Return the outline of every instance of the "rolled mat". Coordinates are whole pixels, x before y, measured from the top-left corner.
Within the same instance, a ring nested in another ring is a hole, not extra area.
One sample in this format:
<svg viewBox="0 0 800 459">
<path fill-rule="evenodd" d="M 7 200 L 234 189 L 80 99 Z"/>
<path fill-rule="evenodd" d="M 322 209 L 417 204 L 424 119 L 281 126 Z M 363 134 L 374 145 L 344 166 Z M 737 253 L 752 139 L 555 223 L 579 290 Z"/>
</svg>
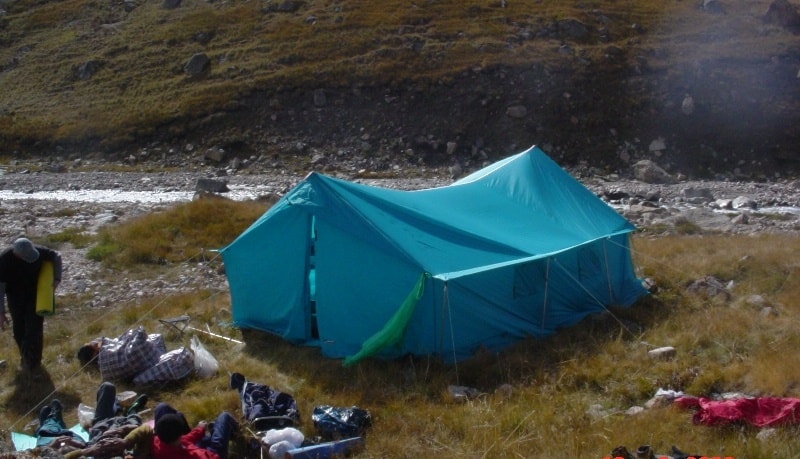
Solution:
<svg viewBox="0 0 800 459">
<path fill-rule="evenodd" d="M 334 457 L 342 457 L 358 451 L 364 448 L 364 437 L 355 437 L 346 439 L 333 441 L 329 442 L 292 449 L 284 453 L 284 459 L 330 459 Z"/>
<path fill-rule="evenodd" d="M 52 316 L 55 312 L 55 301 L 53 285 L 54 281 L 54 270 L 52 261 L 43 261 L 39 274 L 36 301 L 36 313 L 41 316 Z"/>
</svg>

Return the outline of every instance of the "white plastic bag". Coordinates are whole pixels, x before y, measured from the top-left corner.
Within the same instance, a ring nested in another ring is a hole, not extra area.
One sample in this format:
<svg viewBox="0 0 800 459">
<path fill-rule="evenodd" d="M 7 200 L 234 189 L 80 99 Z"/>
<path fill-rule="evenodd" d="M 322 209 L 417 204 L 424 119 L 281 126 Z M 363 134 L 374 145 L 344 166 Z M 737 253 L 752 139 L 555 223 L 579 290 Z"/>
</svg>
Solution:
<svg viewBox="0 0 800 459">
<path fill-rule="evenodd" d="M 82 403 L 79 403 L 78 408 L 78 417 L 79 423 L 84 429 L 89 430 L 92 425 L 92 419 L 93 421 L 95 411 L 93 407 L 86 405 Z"/>
<path fill-rule="evenodd" d="M 218 370 L 219 365 L 217 361 L 213 356 L 202 344 L 197 337 L 193 335 L 191 339 L 190 347 L 194 354 L 194 366 L 199 377 L 205 379 L 213 377 Z"/>
<path fill-rule="evenodd" d="M 280 441 L 280 442 L 273 444 L 269 447 L 269 455 L 271 459 L 282 459 L 285 457 L 285 453 L 291 450 L 297 448 L 288 441 Z"/>
<path fill-rule="evenodd" d="M 302 432 L 295 428 L 290 427 L 279 429 L 272 429 L 267 431 L 261 441 L 267 445 L 275 445 L 282 442 L 288 442 L 295 448 L 301 446 L 305 438 Z"/>
</svg>

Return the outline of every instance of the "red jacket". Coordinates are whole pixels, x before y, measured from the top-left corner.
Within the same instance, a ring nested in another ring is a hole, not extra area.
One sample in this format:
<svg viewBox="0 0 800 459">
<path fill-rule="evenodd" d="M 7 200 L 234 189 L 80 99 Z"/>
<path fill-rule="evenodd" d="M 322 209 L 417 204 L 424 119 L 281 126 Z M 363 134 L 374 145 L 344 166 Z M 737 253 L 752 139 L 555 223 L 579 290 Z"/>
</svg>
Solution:
<svg viewBox="0 0 800 459">
<path fill-rule="evenodd" d="M 219 459 L 219 455 L 214 452 L 201 448 L 196 445 L 203 437 L 205 433 L 204 427 L 198 426 L 180 438 L 180 446 L 178 447 L 167 444 L 161 441 L 157 436 L 153 436 L 151 453 L 153 459 Z"/>
</svg>

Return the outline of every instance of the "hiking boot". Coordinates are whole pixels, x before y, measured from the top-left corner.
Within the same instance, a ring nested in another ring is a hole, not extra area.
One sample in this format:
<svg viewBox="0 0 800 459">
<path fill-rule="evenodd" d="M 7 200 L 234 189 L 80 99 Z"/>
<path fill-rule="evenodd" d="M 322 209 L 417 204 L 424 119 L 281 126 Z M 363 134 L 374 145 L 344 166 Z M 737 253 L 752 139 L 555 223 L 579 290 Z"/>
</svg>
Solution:
<svg viewBox="0 0 800 459">
<path fill-rule="evenodd" d="M 641 445 L 636 451 L 636 459 L 656 459 L 655 455 L 650 445 Z"/>
<path fill-rule="evenodd" d="M 51 410 L 52 416 L 58 418 L 56 419 L 61 419 L 62 415 L 62 406 L 61 402 L 57 399 L 53 399 L 50 403 Z"/>
<path fill-rule="evenodd" d="M 50 410 L 50 417 L 56 420 L 60 425 L 65 425 L 63 418 L 62 409 L 62 405 L 60 401 L 54 398 L 49 404 Z"/>
<path fill-rule="evenodd" d="M 46 420 L 51 416 L 51 413 L 52 409 L 50 405 L 44 405 L 40 410 L 38 418 L 38 423 L 39 427 L 44 425 Z"/>
<path fill-rule="evenodd" d="M 672 454 L 673 459 L 687 459 L 691 457 L 702 457 L 705 455 L 700 455 L 688 454 L 680 450 L 675 446 L 673 444 L 672 449 Z"/>
<path fill-rule="evenodd" d="M 142 394 L 138 396 L 127 410 L 126 412 L 126 416 L 129 415 L 138 414 L 138 412 L 142 411 L 147 403 L 149 399 L 147 394 Z"/>
<path fill-rule="evenodd" d="M 612 450 L 611 455 L 612 458 L 633 459 L 635 459 L 627 449 L 625 446 L 618 446 Z"/>
<path fill-rule="evenodd" d="M 244 376 L 241 373 L 235 372 L 230 375 L 230 381 L 229 385 L 231 389 L 235 389 L 241 391 L 246 381 Z"/>
</svg>

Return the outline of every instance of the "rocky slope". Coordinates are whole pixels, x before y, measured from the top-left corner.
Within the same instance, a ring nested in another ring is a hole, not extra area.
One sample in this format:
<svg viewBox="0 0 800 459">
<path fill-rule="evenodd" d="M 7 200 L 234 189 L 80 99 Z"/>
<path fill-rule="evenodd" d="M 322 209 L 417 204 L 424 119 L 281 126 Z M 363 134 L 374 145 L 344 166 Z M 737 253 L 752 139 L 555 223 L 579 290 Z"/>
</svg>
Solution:
<svg viewBox="0 0 800 459">
<path fill-rule="evenodd" d="M 15 90 L 0 93 L 0 136 L 7 155 L 47 155 L 75 160 L 95 153 L 111 160 L 156 155 L 178 161 L 184 153 L 206 154 L 225 161 L 262 156 L 300 171 L 315 167 L 335 168 L 343 158 L 359 163 L 357 167 L 378 173 L 414 167 L 472 168 L 537 144 L 561 164 L 572 167 L 585 163 L 609 173 L 623 174 L 638 159 L 654 160 L 669 172 L 693 178 L 741 178 L 770 181 L 800 173 L 800 16 L 797 5 L 787 0 L 759 0 L 747 3 L 720 0 L 686 3 L 600 2 L 593 4 L 491 2 L 463 9 L 439 2 L 398 6 L 386 24 L 357 23 L 360 8 L 345 2 L 271 2 L 260 10 L 239 12 L 239 4 L 212 5 L 165 2 L 162 7 L 134 1 L 104 7 L 93 3 L 74 10 L 65 19 L 40 2 L 0 0 L 1 86 Z M 253 33 L 234 36 L 226 15 L 254 15 Z M 294 44 L 279 42 L 286 37 L 268 35 L 282 23 L 296 33 Z M 197 75 L 189 64 L 195 56 L 205 57 Z M 347 41 L 360 33 L 367 37 L 363 43 Z M 319 49 L 340 39 L 340 47 Z M 62 35 L 80 37 L 65 44 Z"/>
</svg>

